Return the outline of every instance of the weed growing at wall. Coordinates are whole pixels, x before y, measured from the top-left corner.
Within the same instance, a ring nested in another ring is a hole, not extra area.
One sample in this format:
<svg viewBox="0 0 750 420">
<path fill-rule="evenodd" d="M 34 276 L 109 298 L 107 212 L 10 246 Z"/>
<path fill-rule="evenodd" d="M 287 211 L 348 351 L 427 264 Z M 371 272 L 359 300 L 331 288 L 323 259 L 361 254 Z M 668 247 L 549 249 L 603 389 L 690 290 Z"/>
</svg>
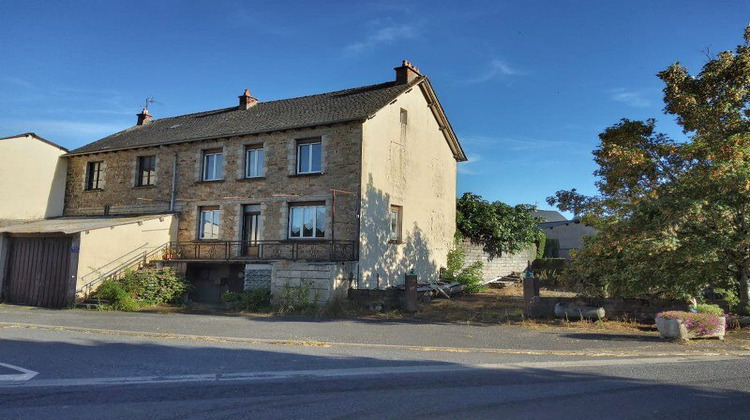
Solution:
<svg viewBox="0 0 750 420">
<path fill-rule="evenodd" d="M 454 249 L 449 252 L 447 258 L 447 267 L 442 278 L 447 281 L 454 281 L 463 284 L 467 293 L 475 293 L 480 292 L 486 288 L 481 283 L 483 279 L 483 262 L 477 261 L 464 268 L 466 253 L 457 242 Z"/>
<path fill-rule="evenodd" d="M 222 296 L 222 300 L 230 305 L 233 310 L 257 312 L 270 312 L 272 308 L 271 302 L 270 289 L 266 288 L 256 288 L 240 292 L 233 292 L 227 291 Z"/>
<path fill-rule="evenodd" d="M 317 291 L 311 294 L 312 288 L 312 282 L 308 280 L 301 280 L 299 287 L 293 287 L 289 284 L 285 284 L 282 289 L 281 293 L 277 300 L 276 310 L 280 315 L 287 314 L 298 314 L 313 315 L 317 313 L 319 309 L 317 304 L 318 296 Z"/>
</svg>

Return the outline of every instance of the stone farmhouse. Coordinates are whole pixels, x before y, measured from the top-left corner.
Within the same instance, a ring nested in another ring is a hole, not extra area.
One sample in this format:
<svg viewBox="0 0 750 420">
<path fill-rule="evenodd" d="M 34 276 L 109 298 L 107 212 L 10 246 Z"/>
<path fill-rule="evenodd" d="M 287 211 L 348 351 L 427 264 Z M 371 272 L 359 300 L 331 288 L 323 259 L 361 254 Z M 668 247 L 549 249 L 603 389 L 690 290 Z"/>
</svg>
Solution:
<svg viewBox="0 0 750 420">
<path fill-rule="evenodd" d="M 138 116 L 137 125 L 66 153 L 67 177 L 62 217 L 0 228 L 0 280 L 5 300 L 44 306 L 62 306 L 93 291 L 101 280 L 147 264 L 170 265 L 183 272 L 195 287 L 190 299 L 200 302 L 218 302 L 223 292 L 270 286 L 273 297 L 284 288 L 306 284 L 321 303 L 345 294 L 349 288 L 383 288 L 403 284 L 405 272 L 415 271 L 420 279 L 436 278 L 452 244 L 455 228 L 456 166 L 465 155 L 428 78 L 406 60 L 396 69 L 395 81 L 309 96 L 262 102 L 245 90 L 236 106 L 155 120 L 146 108 Z"/>
</svg>

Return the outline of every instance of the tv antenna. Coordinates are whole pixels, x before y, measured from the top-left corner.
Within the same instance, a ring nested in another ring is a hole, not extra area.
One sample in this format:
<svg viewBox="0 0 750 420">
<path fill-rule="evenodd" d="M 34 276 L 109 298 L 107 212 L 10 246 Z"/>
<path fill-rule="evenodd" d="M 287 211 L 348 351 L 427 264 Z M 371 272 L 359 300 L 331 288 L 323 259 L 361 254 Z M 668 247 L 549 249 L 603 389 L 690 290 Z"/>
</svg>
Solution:
<svg viewBox="0 0 750 420">
<path fill-rule="evenodd" d="M 144 110 L 148 110 L 150 105 L 153 104 L 160 104 L 160 102 L 157 102 L 153 96 L 150 96 L 145 99 L 144 107 L 143 105 Z"/>
</svg>

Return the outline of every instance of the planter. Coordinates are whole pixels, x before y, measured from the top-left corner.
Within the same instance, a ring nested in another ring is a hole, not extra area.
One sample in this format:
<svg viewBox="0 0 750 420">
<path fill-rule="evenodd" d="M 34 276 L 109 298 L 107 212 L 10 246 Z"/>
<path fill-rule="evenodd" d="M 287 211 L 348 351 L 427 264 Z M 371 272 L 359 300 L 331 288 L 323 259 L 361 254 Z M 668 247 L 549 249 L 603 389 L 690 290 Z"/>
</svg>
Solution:
<svg viewBox="0 0 750 420">
<path fill-rule="evenodd" d="M 555 316 L 559 318 L 578 319 L 582 318 L 589 319 L 603 319 L 605 316 L 605 310 L 601 307 L 582 306 L 576 305 L 570 305 L 557 303 L 554 308 Z"/>
<path fill-rule="evenodd" d="M 657 328 L 662 338 L 687 340 L 695 338 L 711 338 L 716 337 L 723 341 L 725 333 L 726 317 L 719 317 L 719 325 L 712 331 L 701 333 L 688 328 L 686 325 L 686 321 L 682 319 L 671 319 L 658 316 L 655 319 Z"/>
</svg>

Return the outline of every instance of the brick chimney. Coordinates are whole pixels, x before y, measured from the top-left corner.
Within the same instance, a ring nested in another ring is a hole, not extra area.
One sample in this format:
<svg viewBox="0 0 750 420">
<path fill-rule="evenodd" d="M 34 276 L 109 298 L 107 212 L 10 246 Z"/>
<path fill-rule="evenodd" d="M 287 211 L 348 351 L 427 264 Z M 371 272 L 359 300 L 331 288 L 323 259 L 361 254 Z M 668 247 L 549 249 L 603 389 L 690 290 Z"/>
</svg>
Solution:
<svg viewBox="0 0 750 420">
<path fill-rule="evenodd" d="M 137 125 L 139 126 L 144 125 L 150 122 L 153 116 L 149 114 L 147 108 L 143 108 L 142 112 L 138 114 L 137 115 L 138 119 L 137 120 Z"/>
<path fill-rule="evenodd" d="M 244 93 L 239 96 L 239 109 L 243 109 L 246 110 L 254 106 L 258 103 L 258 99 L 251 96 L 249 89 L 245 89 Z"/>
<path fill-rule="evenodd" d="M 411 82 L 422 75 L 417 67 L 412 64 L 407 60 L 403 60 L 401 66 L 394 68 L 396 72 L 396 83 L 401 84 L 405 84 Z"/>
</svg>

